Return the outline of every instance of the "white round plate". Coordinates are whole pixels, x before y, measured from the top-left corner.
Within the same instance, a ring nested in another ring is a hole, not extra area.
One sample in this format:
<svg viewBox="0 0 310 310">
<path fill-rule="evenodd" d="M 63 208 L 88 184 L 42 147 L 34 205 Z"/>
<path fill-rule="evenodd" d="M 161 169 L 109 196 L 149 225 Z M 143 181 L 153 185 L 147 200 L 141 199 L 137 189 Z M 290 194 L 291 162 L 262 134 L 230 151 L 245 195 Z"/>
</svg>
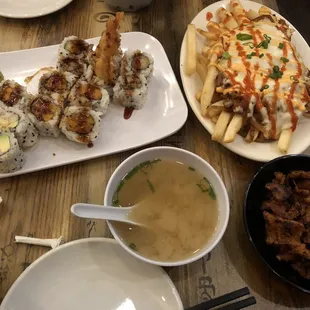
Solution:
<svg viewBox="0 0 310 310">
<path fill-rule="evenodd" d="M 8 17 L 13 18 L 31 18 L 46 15 L 54 12 L 64 7 L 69 4 L 73 0 L 29 0 L 25 1 L 21 0 L 0 0 L 0 16 Z"/>
<path fill-rule="evenodd" d="M 189 103 L 196 116 L 201 123 L 211 135 L 214 129 L 214 125 L 211 120 L 201 116 L 200 109 L 200 105 L 195 98 L 195 94 L 202 89 L 203 85 L 197 73 L 190 76 L 185 75 L 186 45 L 186 32 L 185 34 L 181 48 L 180 61 L 180 69 L 183 86 Z M 283 155 L 277 148 L 277 142 L 261 143 L 252 143 L 248 145 L 241 136 L 238 135 L 233 143 L 223 144 L 227 148 L 235 153 L 247 158 L 258 161 L 266 162 Z M 310 135 L 306 133 L 310 132 L 310 120 L 305 118 L 301 118 L 293 135 L 288 154 L 296 154 L 304 152 L 310 145 Z M 204 29 L 206 28 L 206 13 L 211 12 L 214 16 L 213 20 L 217 21 L 215 12 L 221 7 L 227 8 L 229 0 L 225 0 L 214 3 L 203 10 L 193 19 L 192 23 L 198 27 Z M 286 20 L 288 23 L 295 31 L 292 37 L 292 42 L 301 56 L 305 64 L 309 69 L 310 65 L 310 50 L 308 45 L 305 40 L 297 30 Z M 261 4 L 250 1 L 240 1 L 246 10 L 252 9 L 256 11 L 263 5 Z M 199 53 L 203 45 L 203 39 L 199 36 L 197 36 L 198 40 L 197 45 L 197 50 Z M 272 12 L 285 20 L 282 16 L 272 10 Z"/>
<path fill-rule="evenodd" d="M 34 262 L 18 279 L 11 288 L 2 303 L 1 310 L 81 310 L 87 309 L 100 310 L 183 310 L 182 303 L 174 285 L 162 268 L 142 262 L 129 254 L 112 239 L 98 238 L 91 238 L 71 242 L 47 253 Z"/>
</svg>

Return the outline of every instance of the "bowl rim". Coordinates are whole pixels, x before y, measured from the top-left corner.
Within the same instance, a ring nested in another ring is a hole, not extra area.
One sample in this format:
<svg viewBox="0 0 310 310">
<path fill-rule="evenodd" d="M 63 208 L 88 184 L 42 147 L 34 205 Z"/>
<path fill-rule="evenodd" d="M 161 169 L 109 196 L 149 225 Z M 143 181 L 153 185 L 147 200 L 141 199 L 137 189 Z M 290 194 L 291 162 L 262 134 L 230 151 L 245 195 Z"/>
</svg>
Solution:
<svg viewBox="0 0 310 310">
<path fill-rule="evenodd" d="M 224 223 L 219 229 L 218 235 L 211 245 L 204 250 L 193 256 L 185 259 L 171 262 L 163 261 L 159 261 L 150 259 L 143 256 L 131 249 L 123 242 L 116 232 L 111 222 L 107 221 L 109 229 L 113 236 L 124 249 L 132 255 L 141 260 L 148 263 L 155 265 L 166 267 L 171 267 L 185 265 L 195 261 L 201 258 L 207 254 L 212 251 L 222 238 L 226 230 L 229 221 L 230 213 L 230 203 L 228 193 L 224 183 L 219 175 L 213 167 L 205 160 L 196 154 L 186 150 L 180 148 L 164 146 L 160 146 L 158 147 L 153 147 L 144 149 L 130 156 L 117 167 L 111 176 L 106 187 L 104 198 L 104 203 L 110 203 L 106 201 L 108 194 L 113 190 L 112 186 L 112 182 L 119 170 L 129 163 L 133 158 L 140 156 L 145 153 L 151 153 L 156 150 L 168 150 L 176 152 L 180 152 L 186 154 L 186 156 L 193 157 L 197 160 L 203 163 L 218 180 L 221 188 L 221 194 L 225 197 L 223 197 L 225 202 L 223 207 L 224 209 L 223 215 L 224 219 Z"/>
<path fill-rule="evenodd" d="M 284 276 L 280 274 L 272 268 L 272 267 L 263 256 L 257 247 L 250 233 L 249 227 L 247 222 L 247 218 L 246 214 L 247 210 L 247 205 L 248 195 L 254 181 L 260 173 L 264 170 L 270 165 L 278 161 L 284 161 L 288 159 L 289 158 L 294 158 L 301 157 L 310 159 L 310 155 L 302 154 L 290 154 L 288 155 L 284 155 L 276 158 L 262 165 L 250 180 L 246 190 L 245 193 L 243 204 L 243 221 L 246 232 L 249 240 L 252 246 L 253 247 L 260 258 L 271 271 L 278 277 L 283 281 L 308 294 L 310 294 L 310 289 L 306 289 L 303 287 L 299 285 L 292 282 Z"/>
</svg>

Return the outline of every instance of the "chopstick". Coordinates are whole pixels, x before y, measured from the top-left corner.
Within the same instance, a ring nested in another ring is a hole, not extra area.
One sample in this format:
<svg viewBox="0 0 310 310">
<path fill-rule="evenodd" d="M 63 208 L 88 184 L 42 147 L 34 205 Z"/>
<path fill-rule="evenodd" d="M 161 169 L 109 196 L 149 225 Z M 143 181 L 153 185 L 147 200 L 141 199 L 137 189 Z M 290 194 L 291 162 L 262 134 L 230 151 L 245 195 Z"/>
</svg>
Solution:
<svg viewBox="0 0 310 310">
<path fill-rule="evenodd" d="M 243 288 L 238 290 L 224 295 L 210 300 L 194 306 L 187 309 L 188 310 L 205 310 L 213 308 L 234 300 L 247 295 L 250 294 L 249 288 L 245 287 Z M 256 303 L 256 301 L 254 297 L 250 297 L 248 298 L 231 304 L 223 307 L 219 309 L 231 310 L 234 310 L 241 309 L 254 304 Z"/>
</svg>

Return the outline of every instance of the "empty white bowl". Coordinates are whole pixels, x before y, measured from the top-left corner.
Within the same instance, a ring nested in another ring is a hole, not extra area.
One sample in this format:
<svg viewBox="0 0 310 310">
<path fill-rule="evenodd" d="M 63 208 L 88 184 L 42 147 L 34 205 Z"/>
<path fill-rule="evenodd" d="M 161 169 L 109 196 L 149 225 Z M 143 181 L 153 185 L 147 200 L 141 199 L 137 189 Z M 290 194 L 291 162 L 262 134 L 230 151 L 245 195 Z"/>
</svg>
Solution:
<svg viewBox="0 0 310 310">
<path fill-rule="evenodd" d="M 124 249 L 137 258 L 141 260 L 155 265 L 166 266 L 177 266 L 187 264 L 197 260 L 209 253 L 220 241 L 226 229 L 229 218 L 229 200 L 227 191 L 220 177 L 210 164 L 195 154 L 182 149 L 169 147 L 156 147 L 143 150 L 131 156 L 119 165 L 111 177 L 108 183 L 105 194 L 104 205 L 112 205 L 113 196 L 121 180 L 128 172 L 139 164 L 146 161 L 156 159 L 168 159 L 182 162 L 194 168 L 207 178 L 212 185 L 217 197 L 219 212 L 219 217 L 216 229 L 212 237 L 203 249 L 190 257 L 182 260 L 174 261 L 159 261 L 150 259 L 143 256 L 140 253 L 133 250 L 119 237 L 113 226 L 113 222 L 108 221 L 108 226 L 114 237 Z"/>
</svg>

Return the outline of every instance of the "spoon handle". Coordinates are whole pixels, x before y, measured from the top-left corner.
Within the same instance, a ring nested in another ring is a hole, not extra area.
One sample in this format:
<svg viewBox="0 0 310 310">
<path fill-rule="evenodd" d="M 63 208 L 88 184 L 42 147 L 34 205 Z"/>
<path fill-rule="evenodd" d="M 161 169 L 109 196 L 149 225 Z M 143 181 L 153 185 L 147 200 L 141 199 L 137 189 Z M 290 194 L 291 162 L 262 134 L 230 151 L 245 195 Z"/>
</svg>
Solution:
<svg viewBox="0 0 310 310">
<path fill-rule="evenodd" d="M 76 203 L 78 204 L 74 204 L 71 208 L 71 212 L 75 215 L 82 218 L 103 219 L 108 220 L 112 220 L 126 222 L 132 222 L 127 218 L 131 208 L 124 208 L 105 206 L 91 204 L 81 203 Z"/>
</svg>

